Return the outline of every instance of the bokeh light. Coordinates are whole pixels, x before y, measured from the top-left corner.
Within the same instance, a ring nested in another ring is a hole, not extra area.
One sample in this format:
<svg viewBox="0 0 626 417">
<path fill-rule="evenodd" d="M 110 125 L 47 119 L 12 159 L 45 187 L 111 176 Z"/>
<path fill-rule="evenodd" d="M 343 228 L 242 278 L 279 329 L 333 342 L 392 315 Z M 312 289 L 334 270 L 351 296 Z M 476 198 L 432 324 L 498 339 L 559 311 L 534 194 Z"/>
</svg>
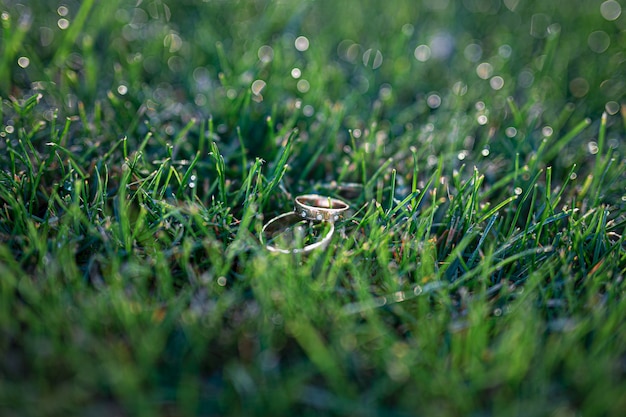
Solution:
<svg viewBox="0 0 626 417">
<path fill-rule="evenodd" d="M 309 39 L 304 36 L 300 36 L 296 38 L 295 42 L 295 46 L 297 50 L 302 52 L 308 50 L 309 48 Z"/>
<path fill-rule="evenodd" d="M 615 21 L 620 17 L 621 13 L 621 5 L 617 1 L 609 0 L 602 3 L 600 7 L 601 14 L 606 20 L 611 21 Z"/>
</svg>

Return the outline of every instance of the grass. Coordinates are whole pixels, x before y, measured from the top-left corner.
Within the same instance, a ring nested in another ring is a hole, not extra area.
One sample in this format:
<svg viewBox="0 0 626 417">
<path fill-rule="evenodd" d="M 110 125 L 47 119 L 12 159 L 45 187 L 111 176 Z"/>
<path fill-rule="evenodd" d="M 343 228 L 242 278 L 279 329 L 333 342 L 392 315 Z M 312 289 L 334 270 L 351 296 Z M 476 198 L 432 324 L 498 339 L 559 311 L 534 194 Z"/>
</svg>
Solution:
<svg viewBox="0 0 626 417">
<path fill-rule="evenodd" d="M 625 240 L 626 217 L 624 39 L 626 20 L 617 1 L 575 1 L 565 9 L 559 2 L 532 1 L 386 2 L 236 2 L 92 1 L 59 3 L 35 0 L 26 4 L 2 1 L 0 56 L 0 409 L 5 416 L 106 415 L 550 415 L 621 416 L 626 411 Z M 312 192 L 344 198 L 352 207 L 327 249 L 289 255 L 270 253 L 258 241 L 263 223 L 292 208 L 295 195 Z M 350 194 L 341 186 L 359 184 Z"/>
</svg>

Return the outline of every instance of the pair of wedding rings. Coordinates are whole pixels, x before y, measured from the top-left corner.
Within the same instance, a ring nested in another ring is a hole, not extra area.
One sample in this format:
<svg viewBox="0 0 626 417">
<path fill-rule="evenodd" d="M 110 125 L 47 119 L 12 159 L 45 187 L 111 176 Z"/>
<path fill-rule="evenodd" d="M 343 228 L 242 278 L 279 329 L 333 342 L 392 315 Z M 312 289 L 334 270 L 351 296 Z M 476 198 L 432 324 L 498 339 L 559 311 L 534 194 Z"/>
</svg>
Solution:
<svg viewBox="0 0 626 417">
<path fill-rule="evenodd" d="M 269 221 L 263 226 L 261 236 L 261 241 L 269 251 L 288 254 L 291 253 L 306 253 L 319 248 L 325 248 L 332 238 L 335 228 L 335 222 L 340 220 L 348 209 L 349 205 L 343 201 L 336 198 L 322 196 L 315 194 L 307 194 L 296 197 L 294 203 L 294 211 L 282 214 L 275 217 Z M 286 248 L 280 247 L 274 243 L 275 237 L 295 227 L 300 230 L 304 230 L 303 223 L 310 226 L 314 224 L 323 226 L 327 229 L 323 235 L 316 241 L 306 244 L 301 247 Z"/>
</svg>

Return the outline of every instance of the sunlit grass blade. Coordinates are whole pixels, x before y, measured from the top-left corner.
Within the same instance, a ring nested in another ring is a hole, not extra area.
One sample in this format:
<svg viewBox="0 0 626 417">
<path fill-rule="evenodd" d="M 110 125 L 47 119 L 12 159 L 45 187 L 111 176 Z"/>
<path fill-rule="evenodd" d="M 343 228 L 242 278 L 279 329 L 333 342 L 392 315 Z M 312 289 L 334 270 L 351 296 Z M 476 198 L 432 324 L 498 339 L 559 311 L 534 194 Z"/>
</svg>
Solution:
<svg viewBox="0 0 626 417">
<path fill-rule="evenodd" d="M 541 157 L 542 160 L 547 161 L 552 161 L 563 149 L 566 145 L 570 142 L 585 129 L 591 124 L 591 119 L 587 118 L 575 125 L 571 130 L 561 137 L 553 144 L 549 147 Z"/>
<path fill-rule="evenodd" d="M 87 22 L 87 19 L 92 9 L 96 3 L 95 0 L 84 0 L 80 6 L 78 12 L 71 25 L 65 34 L 61 45 L 55 54 L 52 60 L 55 63 L 60 66 L 63 65 L 66 58 L 77 39 Z"/>
<path fill-rule="evenodd" d="M 10 85 L 10 66 L 15 63 L 15 58 L 18 53 L 26 35 L 31 27 L 32 21 L 32 16 L 30 12 L 26 11 L 16 22 L 14 17 L 4 11 L 1 21 L 3 32 L 3 40 L 1 48 L 0 61 L 0 91 L 4 94 L 8 94 Z"/>
</svg>

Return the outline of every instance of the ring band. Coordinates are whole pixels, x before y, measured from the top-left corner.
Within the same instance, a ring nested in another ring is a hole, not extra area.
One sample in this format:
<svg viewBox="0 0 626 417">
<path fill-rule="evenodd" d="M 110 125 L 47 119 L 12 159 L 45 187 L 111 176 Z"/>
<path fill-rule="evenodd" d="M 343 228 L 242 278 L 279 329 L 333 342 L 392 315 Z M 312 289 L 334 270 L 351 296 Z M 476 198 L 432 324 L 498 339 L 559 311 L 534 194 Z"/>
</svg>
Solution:
<svg viewBox="0 0 626 417">
<path fill-rule="evenodd" d="M 295 211 L 301 218 L 310 220 L 321 221 L 327 221 L 332 223 L 342 218 L 343 214 L 349 207 L 349 205 L 343 201 L 336 198 L 322 196 L 315 194 L 307 194 L 305 195 L 301 195 L 295 198 Z"/>
<path fill-rule="evenodd" d="M 268 243 L 265 238 L 265 234 L 272 234 L 284 229 L 297 223 L 303 221 L 303 218 L 294 212 L 288 212 L 275 217 L 263 226 L 261 236 L 261 241 L 269 251 L 286 254 L 295 253 L 306 253 L 319 248 L 325 248 L 330 241 L 335 230 L 333 222 L 328 222 L 330 225 L 330 230 L 318 241 L 300 248 L 287 249 L 279 248 Z"/>
</svg>

